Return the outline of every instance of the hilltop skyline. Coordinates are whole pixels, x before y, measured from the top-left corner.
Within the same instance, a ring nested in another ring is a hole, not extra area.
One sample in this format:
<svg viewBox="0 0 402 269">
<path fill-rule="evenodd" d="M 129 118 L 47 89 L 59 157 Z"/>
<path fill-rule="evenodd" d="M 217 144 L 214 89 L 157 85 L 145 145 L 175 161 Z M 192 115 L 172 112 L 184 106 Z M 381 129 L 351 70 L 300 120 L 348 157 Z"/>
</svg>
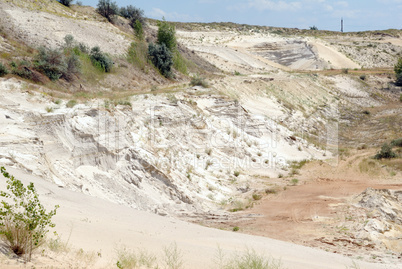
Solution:
<svg viewBox="0 0 402 269">
<path fill-rule="evenodd" d="M 157 0 L 151 1 L 139 0 L 135 1 L 125 0 L 116 0 L 119 6 L 133 5 L 144 10 L 146 17 L 161 20 L 164 16 L 168 21 L 189 22 L 231 22 L 244 24 L 305 29 L 315 25 L 320 30 L 340 31 L 340 19 L 344 18 L 344 28 L 345 32 L 354 31 L 397 29 L 402 29 L 402 21 L 400 17 L 402 10 L 402 0 L 376 0 L 366 1 L 362 0 L 348 1 L 313 0 L 272 0 L 217 0 L 171 1 Z M 96 6 L 99 0 L 82 0 L 84 5 Z"/>
</svg>

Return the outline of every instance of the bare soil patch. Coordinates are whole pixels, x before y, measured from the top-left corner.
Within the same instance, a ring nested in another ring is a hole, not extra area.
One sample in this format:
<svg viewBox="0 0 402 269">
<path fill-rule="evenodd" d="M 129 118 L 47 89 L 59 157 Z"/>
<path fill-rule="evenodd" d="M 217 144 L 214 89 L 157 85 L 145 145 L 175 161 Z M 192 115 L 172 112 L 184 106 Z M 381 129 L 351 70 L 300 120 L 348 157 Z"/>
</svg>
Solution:
<svg viewBox="0 0 402 269">
<path fill-rule="evenodd" d="M 277 194 L 269 194 L 260 201 L 256 201 L 253 207 L 240 212 L 235 213 L 236 218 L 213 225 L 230 230 L 234 227 L 239 227 L 241 232 L 254 235 L 264 236 L 307 246 L 320 248 L 329 252 L 338 253 L 357 259 L 365 259 L 372 262 L 395 261 L 401 261 L 400 246 L 395 242 L 383 244 L 378 241 L 374 242 L 361 235 L 370 220 L 383 219 L 379 217 L 371 217 L 372 212 L 363 209 L 357 205 L 356 197 L 368 188 L 379 189 L 402 190 L 402 182 L 398 174 L 390 178 L 386 171 L 374 175 L 360 172 L 357 167 L 371 153 L 357 153 L 343 159 L 336 168 L 331 168 L 326 164 L 319 162 L 310 163 L 306 166 L 301 175 L 297 175 L 284 179 L 272 179 L 271 183 L 281 187 Z M 292 178 L 300 179 L 298 185 L 292 186 Z M 401 237 L 402 233 L 396 229 L 395 238 Z"/>
</svg>

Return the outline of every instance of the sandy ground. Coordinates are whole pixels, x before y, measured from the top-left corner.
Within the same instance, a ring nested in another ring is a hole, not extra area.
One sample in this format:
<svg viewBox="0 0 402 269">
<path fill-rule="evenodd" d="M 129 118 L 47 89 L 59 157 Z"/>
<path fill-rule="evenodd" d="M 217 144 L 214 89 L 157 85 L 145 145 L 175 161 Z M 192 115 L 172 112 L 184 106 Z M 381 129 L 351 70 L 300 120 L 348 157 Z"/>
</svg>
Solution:
<svg viewBox="0 0 402 269">
<path fill-rule="evenodd" d="M 349 157 L 339 161 L 337 165 L 332 167 L 327 164 L 316 162 L 308 164 L 301 174 L 285 179 L 269 179 L 271 189 L 276 189 L 277 194 L 269 194 L 260 201 L 256 202 L 253 208 L 236 214 L 240 218 L 229 221 L 223 225 L 219 224 L 214 227 L 230 228 L 236 226 L 240 227 L 240 231 L 250 234 L 266 236 L 307 246 L 316 247 L 335 253 L 340 253 L 355 258 L 359 257 L 372 261 L 374 256 L 376 262 L 391 260 L 400 264 L 402 258 L 399 253 L 402 245 L 394 245 L 394 255 L 389 255 L 383 248 L 375 247 L 367 247 L 357 244 L 354 240 L 360 232 L 361 223 L 368 220 L 357 215 L 355 198 L 368 188 L 402 190 L 402 182 L 399 174 L 392 176 L 378 168 L 373 170 L 373 174 L 363 173 L 357 168 L 364 158 L 372 156 L 374 152 L 353 154 Z M 301 179 L 295 187 L 289 181 L 293 178 Z M 344 232 L 340 227 L 347 227 L 348 232 Z M 286 189 L 282 190 L 285 181 Z"/>
<path fill-rule="evenodd" d="M 181 42 L 224 71 L 233 72 L 250 73 L 254 72 L 261 73 L 277 69 L 281 69 L 286 71 L 293 70 L 314 70 L 332 68 L 338 69 L 347 68 L 360 68 L 360 65 L 354 62 L 350 59 L 322 40 L 314 38 L 298 38 L 282 37 L 265 33 L 241 33 L 228 31 L 219 33 L 215 32 L 196 32 L 178 31 L 178 37 Z"/>
<path fill-rule="evenodd" d="M 348 58 L 343 54 L 342 54 L 333 48 L 324 44 L 324 43 L 317 41 L 313 42 L 310 43 L 318 50 L 318 55 L 330 64 L 333 68 L 337 69 L 346 68 L 360 68 L 360 65 L 359 65 Z"/>
<path fill-rule="evenodd" d="M 285 268 L 321 268 L 342 268 L 353 264 L 349 258 L 327 252 L 267 238 L 213 229 L 191 224 L 170 218 L 162 217 L 107 202 L 106 201 L 65 190 L 19 170 L 8 168 L 11 173 L 25 182 L 34 181 L 44 203 L 48 206 L 58 204 L 62 205 L 55 218 L 58 233 L 65 239 L 71 232 L 70 244 L 76 248 L 101 253 L 101 258 L 95 258 L 94 264 L 90 265 L 89 268 L 110 268 L 111 264 L 115 264 L 115 249 L 122 245 L 134 249 L 138 248 L 156 253 L 160 253 L 163 247 L 175 242 L 182 253 L 186 268 L 210 268 L 214 266 L 213 258 L 217 251 L 218 245 L 226 253 L 230 255 L 243 250 L 248 247 L 276 258 L 280 258 Z M 359 262 L 361 268 L 401 268 L 395 265 L 371 264 Z M 45 261 L 45 265 L 41 262 L 44 258 L 37 255 L 34 259 L 35 268 L 42 268 L 50 263 Z M 13 264 L 3 264 L 1 268 L 16 268 Z M 67 268 L 66 264 L 59 265 L 55 262 L 55 268 Z"/>
<path fill-rule="evenodd" d="M 8 6 L 0 2 L 2 9 L 2 20 L 6 27 L 11 27 L 11 30 L 16 37 L 25 41 L 30 45 L 34 47 L 44 46 L 55 48 L 59 47 L 64 44 L 64 37 L 67 35 L 73 35 L 76 41 L 82 42 L 91 48 L 99 45 L 103 51 L 112 54 L 124 54 L 132 41 L 129 36 L 121 31 L 114 25 L 104 21 L 99 21 L 97 16 L 95 19 L 86 17 L 80 18 L 56 15 L 46 12 L 16 8 L 12 5 Z M 73 16 L 78 14 L 68 14 Z"/>
</svg>

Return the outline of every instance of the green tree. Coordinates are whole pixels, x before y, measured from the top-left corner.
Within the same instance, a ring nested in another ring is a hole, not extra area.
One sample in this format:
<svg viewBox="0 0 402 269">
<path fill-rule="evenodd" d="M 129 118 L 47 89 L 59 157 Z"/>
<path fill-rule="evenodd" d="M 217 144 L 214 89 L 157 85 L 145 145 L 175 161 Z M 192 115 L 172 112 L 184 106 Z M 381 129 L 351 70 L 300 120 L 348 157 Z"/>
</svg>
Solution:
<svg viewBox="0 0 402 269">
<path fill-rule="evenodd" d="M 402 86 L 402 58 L 399 58 L 398 62 L 397 63 L 394 68 L 394 69 L 396 76 L 396 85 L 401 86 Z"/>
<path fill-rule="evenodd" d="M 133 27 L 135 34 L 135 35 L 139 40 L 143 40 L 144 38 L 144 31 L 142 25 L 142 23 L 138 20 L 137 20 L 134 25 Z"/>
<path fill-rule="evenodd" d="M 129 20 L 130 20 L 130 25 L 133 27 L 137 21 L 144 25 L 145 23 L 144 11 L 141 9 L 131 5 L 128 5 L 130 6 L 120 8 L 120 15 L 125 18 Z"/>
<path fill-rule="evenodd" d="M 152 63 L 153 63 L 156 68 L 160 71 L 162 75 L 166 77 L 172 77 L 171 68 L 173 64 L 173 56 L 171 52 L 163 42 L 161 45 L 157 44 L 154 44 L 150 43 L 148 49 L 148 54 Z"/>
<path fill-rule="evenodd" d="M 24 255 L 27 261 L 31 260 L 32 251 L 43 243 L 44 239 L 49 227 L 55 227 L 54 223 L 50 219 L 56 214 L 57 206 L 47 214 L 46 210 L 39 200 L 39 196 L 32 182 L 25 188 L 21 181 L 15 178 L 7 172 L 5 168 L 1 167 L 0 172 L 7 180 L 7 187 L 6 191 L 0 191 L 0 196 L 4 198 L 1 202 L 0 207 L 0 234 L 4 235 L 3 239 L 13 252 L 20 256 Z"/>
<path fill-rule="evenodd" d="M 59 0 L 57 1 L 64 5 L 68 7 L 70 6 L 73 1 L 74 0 Z"/>
<path fill-rule="evenodd" d="M 160 45 L 165 44 L 165 45 L 172 53 L 175 49 L 176 51 L 176 46 L 175 27 L 174 25 L 169 23 L 164 19 L 158 23 L 157 42 Z"/>
<path fill-rule="evenodd" d="M 109 0 L 99 0 L 98 4 L 97 5 L 97 12 L 104 17 L 110 22 L 113 23 L 114 21 L 115 16 L 119 14 L 119 9 L 116 3 L 117 2 L 112 2 Z"/>
</svg>

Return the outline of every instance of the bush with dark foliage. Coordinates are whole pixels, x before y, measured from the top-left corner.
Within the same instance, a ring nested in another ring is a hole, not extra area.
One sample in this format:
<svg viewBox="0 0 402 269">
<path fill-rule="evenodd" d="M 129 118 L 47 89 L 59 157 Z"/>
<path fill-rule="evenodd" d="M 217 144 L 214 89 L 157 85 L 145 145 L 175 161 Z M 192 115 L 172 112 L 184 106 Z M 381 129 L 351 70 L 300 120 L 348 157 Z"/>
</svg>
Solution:
<svg viewBox="0 0 402 269">
<path fill-rule="evenodd" d="M 392 151 L 392 146 L 386 143 L 384 143 L 381 149 L 374 157 L 376 159 L 388 159 L 395 158 L 397 157 L 396 153 Z"/>
<path fill-rule="evenodd" d="M 117 2 L 112 2 L 109 0 L 99 0 L 98 4 L 97 5 L 97 12 L 108 20 L 108 21 L 113 23 L 115 16 L 119 14 L 119 9 L 116 3 Z"/>
<path fill-rule="evenodd" d="M 73 1 L 74 0 L 58 0 L 60 3 L 68 7 L 70 6 Z"/>
<path fill-rule="evenodd" d="M 68 81 L 73 81 L 76 75 L 77 77 L 81 72 L 80 73 L 81 67 L 81 63 L 78 55 L 75 54 L 73 50 L 72 50 L 68 52 L 66 58 L 66 63 L 67 67 L 65 71 L 64 73 L 63 71 L 62 78 L 63 78 Z"/>
<path fill-rule="evenodd" d="M 67 64 L 64 55 L 61 50 L 55 49 L 48 49 L 44 47 L 39 47 L 39 51 L 34 60 L 35 69 L 44 74 L 51 80 L 58 80 L 67 70 Z"/>
<path fill-rule="evenodd" d="M 138 20 L 143 25 L 145 24 L 144 11 L 141 9 L 131 5 L 128 5 L 130 6 L 120 8 L 120 15 L 125 18 L 129 20 L 130 20 L 130 25 L 133 27 Z"/>
<path fill-rule="evenodd" d="M 151 61 L 154 65 L 161 73 L 164 76 L 168 78 L 172 76 L 171 69 L 171 68 L 173 64 L 173 56 L 171 52 L 168 48 L 164 43 L 160 44 L 154 44 L 150 43 L 148 49 L 148 54 Z"/>
<path fill-rule="evenodd" d="M 402 147 L 402 138 L 397 138 L 399 139 L 396 139 L 392 141 L 391 142 L 391 146 L 398 147 Z"/>
<path fill-rule="evenodd" d="M 396 85 L 398 86 L 402 86 L 402 58 L 399 58 L 398 62 L 397 63 L 394 68 L 394 69 L 396 76 Z"/>
<path fill-rule="evenodd" d="M 90 58 L 93 64 L 101 69 L 105 72 L 110 72 L 112 68 L 113 64 L 112 60 L 104 53 L 100 50 L 99 46 L 97 46 L 92 48 L 90 54 Z"/>
<path fill-rule="evenodd" d="M 1 63 L 0 64 L 0 77 L 1 77 L 8 74 L 9 73 L 6 67 Z"/>
</svg>

